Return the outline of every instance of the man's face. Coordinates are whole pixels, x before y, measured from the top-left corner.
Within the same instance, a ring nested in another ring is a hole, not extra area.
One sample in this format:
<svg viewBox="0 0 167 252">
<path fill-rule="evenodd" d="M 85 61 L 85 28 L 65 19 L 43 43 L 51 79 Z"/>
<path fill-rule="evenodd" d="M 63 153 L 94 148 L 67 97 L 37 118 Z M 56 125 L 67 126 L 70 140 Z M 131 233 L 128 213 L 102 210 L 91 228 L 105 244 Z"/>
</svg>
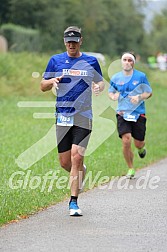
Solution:
<svg viewBox="0 0 167 252">
<path fill-rule="evenodd" d="M 129 57 L 128 56 L 122 59 L 122 66 L 123 70 L 128 72 L 132 70 L 134 65 L 134 64 L 133 60 Z"/>
<path fill-rule="evenodd" d="M 81 39 L 80 42 L 73 42 L 75 41 L 66 42 L 65 45 L 69 56 L 72 57 L 76 57 L 80 56 L 80 48 L 82 41 Z"/>
</svg>

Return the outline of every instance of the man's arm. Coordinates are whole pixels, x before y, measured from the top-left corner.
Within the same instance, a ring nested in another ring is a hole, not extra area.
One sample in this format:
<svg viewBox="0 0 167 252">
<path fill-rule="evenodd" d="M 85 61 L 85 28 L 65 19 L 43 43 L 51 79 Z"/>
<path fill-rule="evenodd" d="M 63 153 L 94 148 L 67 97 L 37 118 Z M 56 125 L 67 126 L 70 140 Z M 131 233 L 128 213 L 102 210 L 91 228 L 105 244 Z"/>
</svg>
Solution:
<svg viewBox="0 0 167 252">
<path fill-rule="evenodd" d="M 152 93 L 144 92 L 142 94 L 138 95 L 139 100 L 145 100 L 151 97 L 152 95 Z"/>
<path fill-rule="evenodd" d="M 133 104 L 136 104 L 140 102 L 141 101 L 143 101 L 147 99 L 152 96 L 152 93 L 144 92 L 141 94 L 140 94 L 133 96 L 128 96 Z"/>
<path fill-rule="evenodd" d="M 61 80 L 63 76 L 59 76 L 61 77 L 52 78 L 47 80 L 43 79 L 42 80 L 40 84 L 41 90 L 44 92 L 52 89 L 52 87 L 56 87 L 54 88 L 58 89 L 58 84 L 60 80 Z"/>
<path fill-rule="evenodd" d="M 100 95 L 98 94 L 103 91 L 105 87 L 105 85 L 104 81 L 99 81 L 101 82 L 95 83 L 93 81 L 93 90 L 96 95 Z"/>
<path fill-rule="evenodd" d="M 105 85 L 104 81 L 101 81 L 96 84 L 99 85 L 99 91 L 102 92 L 104 90 L 105 86 Z"/>
</svg>

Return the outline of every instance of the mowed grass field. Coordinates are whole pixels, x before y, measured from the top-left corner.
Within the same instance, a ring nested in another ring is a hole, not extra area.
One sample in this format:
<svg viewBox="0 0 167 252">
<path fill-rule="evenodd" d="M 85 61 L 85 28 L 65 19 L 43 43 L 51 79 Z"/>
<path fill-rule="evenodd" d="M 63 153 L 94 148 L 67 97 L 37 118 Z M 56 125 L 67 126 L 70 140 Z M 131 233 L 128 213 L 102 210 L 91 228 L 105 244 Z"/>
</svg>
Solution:
<svg viewBox="0 0 167 252">
<path fill-rule="evenodd" d="M 57 157 L 57 148 L 53 146 L 54 140 L 53 131 L 50 136 L 47 135 L 50 129 L 54 127 L 55 118 L 46 118 L 45 114 L 43 118 L 33 118 L 34 113 L 50 113 L 54 115 L 54 106 L 42 107 L 30 107 L 30 103 L 27 107 L 19 107 L 20 102 L 35 102 L 55 102 L 55 97 L 52 92 L 42 93 L 39 87 L 43 72 L 50 56 L 24 53 L 20 54 L 11 54 L 9 53 L 0 55 L 0 74 L 1 96 L 0 108 L 1 112 L 0 129 L 1 134 L 0 191 L 0 225 L 13 221 L 17 221 L 21 218 L 26 218 L 30 215 L 51 205 L 68 198 L 70 194 L 68 186 L 68 175 L 59 165 Z M 126 173 L 127 167 L 123 158 L 121 142 L 115 129 L 115 105 L 108 98 L 107 94 L 108 84 L 106 84 L 106 88 L 103 94 L 99 97 L 93 96 L 95 117 L 94 130 L 96 134 L 91 140 L 90 145 L 95 147 L 85 156 L 85 161 L 87 168 L 93 182 L 87 181 L 86 186 L 86 190 L 105 182 L 104 177 L 120 176 Z M 140 159 L 137 154 L 137 150 L 133 147 L 135 155 L 135 168 L 139 169 L 157 161 L 167 156 L 167 99 L 167 72 L 161 72 L 157 70 L 149 70 L 144 64 L 138 64 L 136 68 L 147 73 L 147 75 L 153 89 L 153 95 L 150 99 L 146 101 L 147 115 L 147 130 L 146 141 L 147 155 L 145 159 Z M 18 165 L 17 161 L 22 152 L 24 161 L 29 160 L 32 165 L 27 167 Z M 104 77 L 108 82 L 107 70 L 110 62 L 105 67 L 103 66 Z M 38 161 L 33 163 L 34 155 Z M 28 148 L 30 153 L 25 152 Z"/>
</svg>

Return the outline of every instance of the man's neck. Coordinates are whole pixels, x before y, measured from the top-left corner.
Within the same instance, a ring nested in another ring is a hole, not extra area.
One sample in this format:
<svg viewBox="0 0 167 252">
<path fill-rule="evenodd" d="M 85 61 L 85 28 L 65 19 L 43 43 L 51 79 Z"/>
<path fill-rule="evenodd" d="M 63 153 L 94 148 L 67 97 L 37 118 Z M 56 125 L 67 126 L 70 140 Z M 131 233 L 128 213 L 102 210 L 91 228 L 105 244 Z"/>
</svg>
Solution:
<svg viewBox="0 0 167 252">
<path fill-rule="evenodd" d="M 123 74 L 126 76 L 131 76 L 133 73 L 133 69 L 132 69 L 129 71 L 123 70 Z"/>
<path fill-rule="evenodd" d="M 80 51 L 75 54 L 69 54 L 68 50 L 67 53 L 67 54 L 69 57 L 78 58 L 83 55 L 82 54 Z"/>
</svg>

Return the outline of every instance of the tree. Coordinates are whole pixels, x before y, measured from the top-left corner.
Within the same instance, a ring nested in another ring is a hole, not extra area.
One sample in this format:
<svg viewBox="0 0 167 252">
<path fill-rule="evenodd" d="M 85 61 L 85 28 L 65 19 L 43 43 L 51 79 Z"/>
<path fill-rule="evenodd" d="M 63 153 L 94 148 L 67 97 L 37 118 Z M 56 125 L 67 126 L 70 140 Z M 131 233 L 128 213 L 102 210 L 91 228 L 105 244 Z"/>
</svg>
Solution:
<svg viewBox="0 0 167 252">
<path fill-rule="evenodd" d="M 111 55 L 115 54 L 115 52 L 119 55 L 124 51 L 132 50 L 138 53 L 141 53 L 141 49 L 140 49 L 143 42 L 143 36 L 144 32 L 143 23 L 143 17 L 138 11 L 137 13 L 136 7 L 133 1 L 132 0 L 124 1 L 120 1 L 114 0 L 110 1 L 108 0 L 104 0 L 105 5 L 107 10 L 106 22 L 108 25 L 102 40 L 101 39 L 102 44 L 101 45 L 105 44 L 105 49 Z"/>
<path fill-rule="evenodd" d="M 71 25 L 81 26 L 84 38 L 83 45 L 83 50 L 88 51 L 100 52 L 114 56 L 128 50 L 132 50 L 140 54 L 143 48 L 144 38 L 143 17 L 134 3 L 134 0 L 92 0 L 53 0 L 35 0 L 31 1 L 25 0 L 9 0 L 9 5 L 5 22 L 9 22 L 29 28 L 38 29 L 41 35 L 41 40 L 43 44 L 43 50 L 64 50 L 63 37 L 63 32 L 66 27 Z"/>
<path fill-rule="evenodd" d="M 166 44 L 167 38 L 167 8 L 162 11 L 162 14 L 159 14 L 154 17 L 153 22 L 153 27 L 151 32 L 149 36 L 152 42 L 152 49 L 154 52 L 155 53 L 159 51 L 161 51 L 165 53 L 167 52 L 167 42 Z"/>
<path fill-rule="evenodd" d="M 11 21 L 9 21 L 10 17 L 9 9 L 10 5 L 10 0 L 1 0 L 0 7 L 0 24 L 3 24 Z"/>
<path fill-rule="evenodd" d="M 41 39 L 43 42 L 43 49 L 47 50 L 57 48 L 59 48 L 60 44 L 60 40 L 62 43 L 64 24 L 64 16 L 65 18 L 63 4 L 65 0 L 60 1 L 56 0 L 52 1 L 53 0 L 32 0 L 34 1 L 25 0 L 19 1 L 21 0 L 11 0 L 10 3 L 11 22 L 28 28 L 33 28 L 38 29 L 41 33 Z M 62 37 L 61 38 L 59 37 L 62 32 Z M 59 34 L 59 36 L 56 35 Z"/>
</svg>

